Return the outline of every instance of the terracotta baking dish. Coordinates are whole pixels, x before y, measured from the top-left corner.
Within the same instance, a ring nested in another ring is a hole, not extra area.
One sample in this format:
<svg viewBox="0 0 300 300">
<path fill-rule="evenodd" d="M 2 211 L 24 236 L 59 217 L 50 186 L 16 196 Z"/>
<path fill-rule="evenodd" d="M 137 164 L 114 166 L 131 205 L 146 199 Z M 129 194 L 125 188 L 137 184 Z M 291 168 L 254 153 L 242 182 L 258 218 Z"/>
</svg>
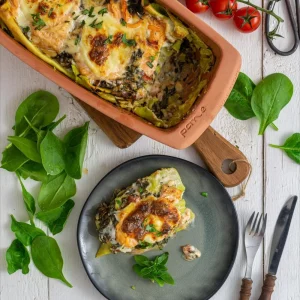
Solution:
<svg viewBox="0 0 300 300">
<path fill-rule="evenodd" d="M 177 125 L 168 129 L 164 129 L 158 128 L 132 113 L 119 108 L 95 95 L 77 84 L 61 73 L 55 70 L 49 65 L 35 56 L 3 31 L 0 29 L 0 43 L 16 56 L 36 70 L 86 103 L 108 116 L 122 124 L 138 132 L 174 148 L 181 149 L 185 148 L 194 143 L 207 128 L 223 106 L 234 84 L 239 72 L 241 63 L 241 57 L 237 50 L 231 45 L 226 40 L 177 1 L 173 0 L 159 0 L 160 3 L 171 11 L 198 33 L 200 37 L 207 45 L 211 47 L 216 58 L 216 63 L 213 69 L 211 78 L 206 93 L 198 98 L 193 107 L 191 112 Z"/>
</svg>

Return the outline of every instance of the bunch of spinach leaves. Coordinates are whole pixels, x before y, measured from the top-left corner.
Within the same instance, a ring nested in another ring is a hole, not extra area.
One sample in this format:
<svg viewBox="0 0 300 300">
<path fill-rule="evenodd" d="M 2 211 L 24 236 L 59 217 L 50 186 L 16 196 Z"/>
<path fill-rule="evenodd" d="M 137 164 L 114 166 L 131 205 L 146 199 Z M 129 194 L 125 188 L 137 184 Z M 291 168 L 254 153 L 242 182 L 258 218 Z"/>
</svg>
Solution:
<svg viewBox="0 0 300 300">
<path fill-rule="evenodd" d="M 155 282 L 161 287 L 163 287 L 165 283 L 172 285 L 176 284 L 175 283 L 175 282 L 171 275 L 168 273 L 166 265 L 167 261 L 168 261 L 169 253 L 166 252 L 159 256 L 156 256 L 155 259 L 151 260 L 145 256 L 141 255 L 138 255 L 134 256 L 134 258 L 136 263 L 137 264 L 133 265 L 133 270 L 140 276 L 144 278 L 149 279 L 153 282 Z"/>
<path fill-rule="evenodd" d="M 292 97 L 293 93 L 293 85 L 289 78 L 283 74 L 279 73 L 272 74 L 266 77 L 256 86 L 246 74 L 240 73 L 231 93 L 225 104 L 225 106 L 229 113 L 234 117 L 241 120 L 246 120 L 256 116 L 260 122 L 259 135 L 264 134 L 266 128 L 270 125 L 276 129 L 278 128 L 273 123 L 279 116 L 279 114 L 284 107 L 288 104 Z"/>
<path fill-rule="evenodd" d="M 81 179 L 83 162 L 86 150 L 88 134 L 88 121 L 82 127 L 71 129 L 62 140 L 53 133 L 54 129 L 64 120 L 65 116 L 55 121 L 59 111 L 59 103 L 56 97 L 47 91 L 38 91 L 28 96 L 17 109 L 15 117 L 14 136 L 9 136 L 8 141 L 10 142 L 2 154 L 1 168 L 16 174 L 20 183 L 25 207 L 29 217 L 30 224 L 23 222 L 19 222 L 12 216 L 11 229 L 14 233 L 16 238 L 6 252 L 7 268 L 9 275 L 21 269 L 23 274 L 27 274 L 29 270 L 30 256 L 26 247 L 30 247 L 31 257 L 36 267 L 45 275 L 49 277 L 59 279 L 71 287 L 70 283 L 66 280 L 62 272 L 63 261 L 59 247 L 55 239 L 46 235 L 45 232 L 35 226 L 34 218 L 41 220 L 49 229 L 53 235 L 61 232 L 74 205 L 74 201 L 70 199 L 76 194 L 76 188 L 75 179 Z M 27 190 L 23 181 L 28 178 L 41 182 L 41 186 L 37 201 L 40 211 L 36 213 L 37 209 L 34 197 Z"/>
</svg>

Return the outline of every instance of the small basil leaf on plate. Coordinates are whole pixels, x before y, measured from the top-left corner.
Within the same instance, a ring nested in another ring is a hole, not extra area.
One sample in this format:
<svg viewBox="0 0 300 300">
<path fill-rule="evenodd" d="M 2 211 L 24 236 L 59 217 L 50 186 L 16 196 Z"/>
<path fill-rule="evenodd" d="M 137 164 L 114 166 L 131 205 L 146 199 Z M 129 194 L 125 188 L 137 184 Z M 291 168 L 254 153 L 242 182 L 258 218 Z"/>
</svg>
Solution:
<svg viewBox="0 0 300 300">
<path fill-rule="evenodd" d="M 30 128 L 24 117 L 26 116 L 32 125 L 38 128 L 44 127 L 48 125 L 53 121 L 54 121 L 59 111 L 59 103 L 56 97 L 52 94 L 46 91 L 41 90 L 34 93 L 28 96 L 21 104 L 18 108 L 16 112 L 15 119 L 15 135 L 19 136 L 24 134 Z"/>
<path fill-rule="evenodd" d="M 70 199 L 61 206 L 55 209 L 47 211 L 41 211 L 36 214 L 36 218 L 40 220 L 47 225 L 47 226 L 53 235 L 60 233 L 63 229 L 68 217 L 70 214 L 75 204 L 73 200 Z"/>
<path fill-rule="evenodd" d="M 86 150 L 88 136 L 88 132 L 89 122 L 87 122 L 81 127 L 75 128 L 68 132 L 64 138 L 64 143 L 66 148 L 65 161 L 65 165 L 66 171 L 68 175 L 76 179 L 80 179 L 82 175 L 82 168 Z"/>
<path fill-rule="evenodd" d="M 45 211 L 54 209 L 62 206 L 65 202 L 76 194 L 76 185 L 74 179 L 72 178 L 63 171 L 63 172 L 55 176 L 49 175 L 46 181 L 43 182 L 40 191 L 38 198 L 38 203 L 41 210 Z"/>
<path fill-rule="evenodd" d="M 6 171 L 14 172 L 17 170 L 27 162 L 30 160 L 19 150 L 13 145 L 11 145 L 11 146 L 5 149 L 2 153 L 1 168 L 8 170 Z"/>
<path fill-rule="evenodd" d="M 11 216 L 11 221 L 12 219 L 11 225 L 11 229 L 15 234 L 16 238 L 25 246 L 29 246 L 31 245 L 33 240 L 38 236 L 41 236 L 46 234 L 40 229 L 32 225 L 25 223 L 16 221 L 16 220 L 12 214 Z"/>
<path fill-rule="evenodd" d="M 63 267 L 63 259 L 58 245 L 55 239 L 48 236 L 39 236 L 34 239 L 31 247 L 31 251 L 32 259 L 34 263 L 38 270 L 46 276 L 52 278 L 58 279 L 65 283 L 67 286 L 72 287 L 72 285 L 68 282 L 64 276 L 62 271 Z"/>
<path fill-rule="evenodd" d="M 175 282 L 173 278 L 168 272 L 163 272 L 165 273 L 160 274 L 160 278 L 166 283 L 172 285 L 176 284 L 175 283 Z"/>
<path fill-rule="evenodd" d="M 259 135 L 262 135 L 267 127 L 269 125 L 278 118 L 281 111 L 290 101 L 292 97 L 293 93 L 293 85 L 289 78 L 283 74 L 276 73 L 268 76 L 261 81 L 256 87 L 253 93 L 251 100 L 251 105 L 254 112 L 256 116 L 260 122 Z"/>
<path fill-rule="evenodd" d="M 153 280 L 161 287 L 165 286 L 164 285 L 164 280 L 158 277 L 154 277 Z"/>
<path fill-rule="evenodd" d="M 12 274 L 18 270 L 22 270 L 22 274 L 27 274 L 29 271 L 30 256 L 26 248 L 19 240 L 15 239 L 11 244 L 6 253 L 7 270 L 9 274 Z"/>
<path fill-rule="evenodd" d="M 135 255 L 134 258 L 137 264 L 141 266 L 145 266 L 146 265 L 144 264 L 149 262 L 149 260 L 146 256 L 140 255 Z"/>
<path fill-rule="evenodd" d="M 27 191 L 21 179 L 19 174 L 17 172 L 17 175 L 19 179 L 21 185 L 23 198 L 25 206 L 29 216 L 31 224 L 33 225 L 34 224 L 33 217 L 36 211 L 35 200 L 33 196 Z"/>
<path fill-rule="evenodd" d="M 297 163 L 300 164 L 300 133 L 296 133 L 294 134 L 288 138 L 282 146 L 270 144 L 271 147 L 281 149 L 286 152 L 287 155 L 293 160 Z"/>
<path fill-rule="evenodd" d="M 50 131 L 48 131 L 46 135 L 43 139 L 40 145 L 40 152 L 42 160 L 42 163 L 44 167 L 48 174 L 53 175 L 58 175 L 64 170 L 65 166 L 64 158 L 65 150 L 64 146 L 62 142 L 55 134 Z"/>
<path fill-rule="evenodd" d="M 9 136 L 8 139 L 12 144 L 16 147 L 29 159 L 36 162 L 41 163 L 41 157 L 37 149 L 37 143 L 33 141 L 23 137 L 13 136 Z"/>
<path fill-rule="evenodd" d="M 238 77 L 236 82 L 225 104 L 225 107 L 232 116 L 238 119 L 242 120 L 246 120 L 256 116 L 255 115 L 251 106 L 251 99 L 255 86 L 252 80 L 245 74 L 241 72 Z"/>
<path fill-rule="evenodd" d="M 138 274 L 138 275 L 142 277 L 141 270 L 142 272 L 143 267 L 137 264 L 136 264 L 132 266 L 134 267 L 133 268 L 134 272 Z"/>
<path fill-rule="evenodd" d="M 166 253 L 164 253 L 161 255 L 157 257 L 156 256 L 155 263 L 160 265 L 164 265 L 166 264 L 168 260 L 169 254 L 167 251 Z"/>
<path fill-rule="evenodd" d="M 47 174 L 42 164 L 34 162 L 35 161 L 28 161 L 18 169 L 18 172 L 23 179 L 27 179 L 28 177 L 36 181 L 40 181 L 42 182 L 46 180 L 47 178 Z"/>
</svg>

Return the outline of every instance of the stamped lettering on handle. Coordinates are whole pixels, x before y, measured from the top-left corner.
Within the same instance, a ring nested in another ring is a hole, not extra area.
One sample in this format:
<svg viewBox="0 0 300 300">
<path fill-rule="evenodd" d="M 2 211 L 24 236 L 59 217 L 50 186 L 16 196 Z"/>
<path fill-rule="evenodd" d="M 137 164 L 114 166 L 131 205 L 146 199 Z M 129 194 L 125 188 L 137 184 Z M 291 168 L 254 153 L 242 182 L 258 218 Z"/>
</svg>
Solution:
<svg viewBox="0 0 300 300">
<path fill-rule="evenodd" d="M 191 128 L 197 123 L 198 119 L 200 119 L 203 115 L 203 114 L 206 110 L 206 108 L 205 107 L 201 107 L 201 110 L 202 114 L 194 117 L 192 119 L 185 127 L 180 133 L 185 139 L 186 135 Z"/>
</svg>

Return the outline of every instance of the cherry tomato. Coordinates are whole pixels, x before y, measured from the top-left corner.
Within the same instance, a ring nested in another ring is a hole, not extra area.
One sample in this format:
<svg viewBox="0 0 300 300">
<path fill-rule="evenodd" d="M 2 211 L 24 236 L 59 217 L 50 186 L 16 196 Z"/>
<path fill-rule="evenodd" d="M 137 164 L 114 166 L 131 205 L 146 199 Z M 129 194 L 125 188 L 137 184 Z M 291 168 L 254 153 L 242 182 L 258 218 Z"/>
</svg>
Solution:
<svg viewBox="0 0 300 300">
<path fill-rule="evenodd" d="M 235 13 L 237 9 L 237 4 L 236 0 L 210 0 L 209 4 L 211 8 L 214 15 L 221 20 L 227 20 L 232 18 Z"/>
<path fill-rule="evenodd" d="M 261 15 L 258 10 L 252 7 L 248 6 L 249 7 L 244 7 L 238 10 L 237 11 L 234 16 L 234 22 L 237 28 L 240 32 L 246 33 L 250 33 L 254 31 L 260 26 L 261 22 Z"/>
<path fill-rule="evenodd" d="M 195 13 L 201 13 L 205 12 L 209 9 L 208 0 L 186 0 L 186 5 L 188 9 Z"/>
</svg>

